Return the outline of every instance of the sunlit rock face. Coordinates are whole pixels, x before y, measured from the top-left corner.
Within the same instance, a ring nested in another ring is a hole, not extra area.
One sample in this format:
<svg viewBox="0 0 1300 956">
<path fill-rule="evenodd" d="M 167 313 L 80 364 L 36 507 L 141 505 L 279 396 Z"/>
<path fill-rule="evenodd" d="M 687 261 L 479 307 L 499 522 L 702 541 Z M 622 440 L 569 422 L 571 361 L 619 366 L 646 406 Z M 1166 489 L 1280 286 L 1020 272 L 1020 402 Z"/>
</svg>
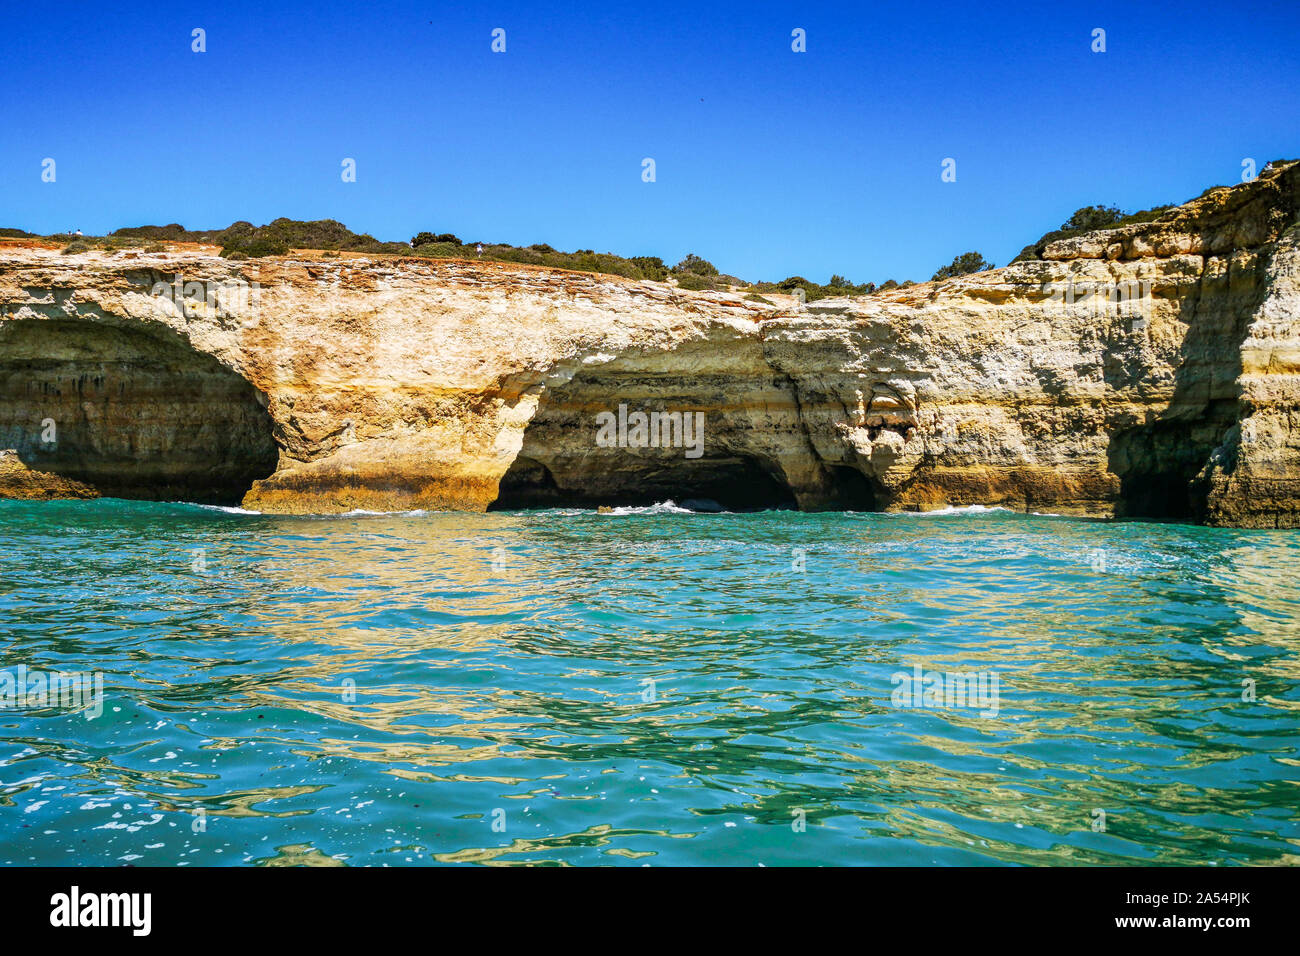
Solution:
<svg viewBox="0 0 1300 956">
<path fill-rule="evenodd" d="M 667 285 L 504 264 L 385 257 L 324 259 L 316 253 L 230 263 L 203 248 L 66 255 L 16 242 L 0 247 L 0 494 L 54 496 L 102 494 L 229 501 L 263 511 L 304 512 L 622 504 L 702 498 L 730 508 L 901 510 L 977 504 L 1071 514 L 1168 517 L 1250 527 L 1294 527 L 1300 519 L 1300 271 L 1300 165 L 1269 168 L 1255 182 L 1210 192 L 1154 221 L 1047 244 L 1040 260 L 854 300 L 756 302 L 740 294 L 688 293 Z M 41 422 L 59 424 L 57 450 L 41 442 Z"/>
</svg>

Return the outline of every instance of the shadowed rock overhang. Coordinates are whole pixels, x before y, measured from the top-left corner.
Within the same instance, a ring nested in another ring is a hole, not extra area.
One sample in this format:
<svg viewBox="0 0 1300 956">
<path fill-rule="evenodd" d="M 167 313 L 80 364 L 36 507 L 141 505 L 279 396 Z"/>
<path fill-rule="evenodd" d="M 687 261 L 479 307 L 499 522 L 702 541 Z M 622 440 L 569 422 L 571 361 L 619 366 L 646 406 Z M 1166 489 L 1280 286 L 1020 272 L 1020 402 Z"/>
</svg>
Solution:
<svg viewBox="0 0 1300 956">
<path fill-rule="evenodd" d="M 177 342 L 169 332 L 158 338 L 137 330 L 84 321 L 35 319 L 0 323 L 0 446 L 6 458 L 0 468 L 9 494 L 25 497 L 106 496 L 238 505 L 253 482 L 274 472 L 278 456 L 270 418 L 252 386 L 211 357 Z"/>
</svg>

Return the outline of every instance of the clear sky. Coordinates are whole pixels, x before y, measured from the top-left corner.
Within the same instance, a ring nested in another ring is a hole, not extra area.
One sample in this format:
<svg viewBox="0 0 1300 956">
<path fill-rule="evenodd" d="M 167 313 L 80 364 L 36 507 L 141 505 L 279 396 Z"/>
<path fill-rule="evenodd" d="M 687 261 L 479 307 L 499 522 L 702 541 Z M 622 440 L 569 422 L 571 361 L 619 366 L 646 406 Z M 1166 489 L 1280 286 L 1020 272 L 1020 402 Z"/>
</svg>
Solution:
<svg viewBox="0 0 1300 956">
<path fill-rule="evenodd" d="M 1188 199 L 1211 185 L 1240 182 L 1242 161 L 1300 157 L 1300 2 L 1081 2 L 824 4 L 616 2 L 556 4 L 485 2 L 231 3 L 8 3 L 0 45 L 6 77 L 0 104 L 0 224 L 45 233 L 79 228 L 91 235 L 146 222 L 212 229 L 240 220 L 333 218 L 384 240 L 404 240 L 421 230 L 456 232 L 461 238 L 678 258 L 695 251 L 729 273 L 753 280 L 800 274 L 822 283 L 835 271 L 857 282 L 926 277 L 957 254 L 974 248 L 1000 265 L 1082 205 L 1104 203 L 1135 209 Z M 506 53 L 491 52 L 491 30 L 506 30 Z M 342 159 L 356 159 L 357 182 L 342 182 Z M 957 182 L 941 182 L 943 159 L 956 159 Z M 193 28 L 206 30 L 206 53 L 191 52 Z M 1091 52 L 1093 28 L 1106 30 L 1106 53 Z M 806 53 L 791 51 L 793 29 L 806 30 Z M 42 160 L 55 159 L 56 182 L 41 182 Z M 656 182 L 641 181 L 645 157 L 656 160 Z"/>
</svg>

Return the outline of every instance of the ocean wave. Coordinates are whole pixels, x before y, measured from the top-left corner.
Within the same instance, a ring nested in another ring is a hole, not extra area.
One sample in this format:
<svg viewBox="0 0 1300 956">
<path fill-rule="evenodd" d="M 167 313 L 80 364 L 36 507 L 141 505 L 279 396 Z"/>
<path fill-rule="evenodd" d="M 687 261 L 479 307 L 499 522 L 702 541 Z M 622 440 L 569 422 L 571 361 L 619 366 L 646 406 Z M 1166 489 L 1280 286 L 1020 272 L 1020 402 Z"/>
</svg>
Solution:
<svg viewBox="0 0 1300 956">
<path fill-rule="evenodd" d="M 623 516 L 636 515 L 683 514 L 696 514 L 697 512 L 678 506 L 673 500 L 669 499 L 661 502 L 646 506 L 625 506 L 615 507 L 608 511 L 599 513 L 605 515 Z"/>
<path fill-rule="evenodd" d="M 224 506 L 189 502 L 177 501 L 172 504 L 199 508 L 205 510 L 222 512 L 228 514 L 260 516 L 262 512 L 250 510 L 235 506 Z"/>
<path fill-rule="evenodd" d="M 283 518 L 333 519 L 355 517 L 421 517 L 432 513 L 425 509 L 384 511 L 358 508 L 345 512 L 321 512 L 286 514 L 267 513 L 235 506 L 226 506 L 192 502 L 174 501 L 169 504 L 242 516 L 267 516 Z M 589 508 L 561 508 L 545 509 L 539 513 L 568 517 L 597 514 L 604 516 L 613 516 L 727 514 L 732 512 L 682 507 L 670 498 L 660 502 L 643 506 L 618 506 L 604 510 Z M 1066 518 L 1072 516 L 1048 512 L 1025 512 L 1008 507 L 973 504 L 961 506 L 951 506 L 925 511 L 882 512 L 846 510 L 839 513 L 853 517 L 921 518 L 1002 513 L 1043 517 Z M 798 515 L 802 513 L 793 511 L 788 513 Z"/>
<path fill-rule="evenodd" d="M 921 511 L 882 512 L 891 517 L 931 517 L 1004 512 L 1014 514 L 1023 513 L 1014 509 L 998 506 L 988 506 L 976 504 L 963 506 L 950 506 L 933 510 Z"/>
<path fill-rule="evenodd" d="M 364 509 L 355 509 L 345 512 L 334 512 L 283 514 L 272 514 L 271 517 L 286 518 L 335 519 L 353 517 L 388 516 L 419 517 L 430 513 L 425 509 L 383 511 Z M 235 515 L 256 516 L 267 516 L 267 513 L 235 506 L 227 506 L 177 501 L 172 504 Z"/>
</svg>

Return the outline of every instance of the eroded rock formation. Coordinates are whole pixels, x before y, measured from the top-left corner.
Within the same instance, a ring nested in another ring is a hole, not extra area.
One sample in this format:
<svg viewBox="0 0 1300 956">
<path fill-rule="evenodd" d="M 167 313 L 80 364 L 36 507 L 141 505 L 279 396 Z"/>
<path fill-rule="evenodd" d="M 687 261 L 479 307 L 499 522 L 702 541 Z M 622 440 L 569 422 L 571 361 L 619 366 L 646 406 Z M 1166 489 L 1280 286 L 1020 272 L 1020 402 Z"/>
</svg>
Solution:
<svg viewBox="0 0 1300 956">
<path fill-rule="evenodd" d="M 660 284 L 507 265 L 387 257 L 326 259 L 312 253 L 230 263 L 203 249 L 62 255 L 56 250 L 0 244 L 0 494 L 24 497 L 95 495 L 237 502 L 262 511 L 293 512 L 615 504 L 702 497 L 736 507 L 911 509 L 977 504 L 1090 515 L 1164 516 L 1251 527 L 1295 527 L 1300 517 L 1300 164 L 1271 167 L 1255 182 L 1212 191 L 1154 221 L 1051 243 L 1037 261 L 859 299 L 769 305 L 722 293 L 688 293 Z M 675 414 L 655 448 L 633 424 L 612 441 L 598 439 L 600 415 Z M 703 437 L 694 454 L 676 440 L 681 416 L 703 413 Z"/>
</svg>

